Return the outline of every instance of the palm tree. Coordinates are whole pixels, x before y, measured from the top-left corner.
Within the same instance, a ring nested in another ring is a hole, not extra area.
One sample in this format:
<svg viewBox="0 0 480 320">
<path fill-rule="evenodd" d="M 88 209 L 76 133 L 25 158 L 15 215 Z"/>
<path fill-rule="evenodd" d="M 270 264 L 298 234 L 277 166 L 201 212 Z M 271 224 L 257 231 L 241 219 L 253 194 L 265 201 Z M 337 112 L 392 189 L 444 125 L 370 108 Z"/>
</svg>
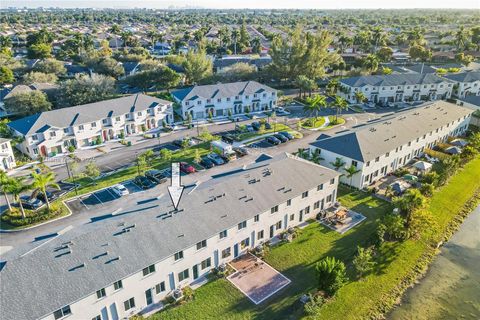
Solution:
<svg viewBox="0 0 480 320">
<path fill-rule="evenodd" d="M 336 79 L 331 79 L 333 80 L 330 80 L 326 87 L 326 91 L 328 95 L 336 95 L 337 92 L 340 84 L 339 85 L 339 81 Z"/>
<path fill-rule="evenodd" d="M 365 101 L 367 98 L 364 93 L 360 91 L 356 91 L 355 94 L 355 99 L 356 99 L 358 104 L 359 104 Z"/>
<path fill-rule="evenodd" d="M 234 53 L 236 56 L 237 52 L 237 43 L 240 37 L 240 31 L 237 29 L 236 29 L 232 32 L 232 36 L 234 43 Z"/>
<path fill-rule="evenodd" d="M 336 157 L 335 161 L 334 162 L 330 162 L 331 165 L 338 171 L 345 165 L 345 161 L 340 157 Z"/>
<path fill-rule="evenodd" d="M 379 60 L 377 56 L 373 54 L 369 54 L 368 56 L 363 59 L 362 65 L 364 69 L 371 73 L 375 72 L 378 70 L 379 64 Z"/>
<path fill-rule="evenodd" d="M 469 31 L 467 30 L 465 30 L 464 26 L 461 26 L 455 35 L 455 43 L 458 51 L 465 49 L 468 39 L 470 36 Z"/>
<path fill-rule="evenodd" d="M 115 36 L 115 40 L 116 48 L 114 48 L 118 50 L 118 35 L 121 31 L 120 27 L 118 25 L 114 24 L 110 29 L 109 31 Z"/>
<path fill-rule="evenodd" d="M 34 172 L 32 173 L 33 181 L 32 186 L 35 190 L 34 193 L 40 192 L 43 193 L 46 203 L 48 212 L 49 210 L 50 212 L 50 205 L 46 191 L 47 187 L 52 187 L 56 189 L 60 189 L 60 187 L 55 181 L 55 176 L 53 172 L 49 172 L 45 174 L 38 174 Z"/>
<path fill-rule="evenodd" d="M 20 195 L 24 192 L 30 189 L 31 189 L 31 185 L 28 185 L 24 183 L 24 177 L 16 177 L 11 180 L 11 181 L 7 186 L 7 192 L 13 195 L 14 201 L 18 202 L 21 212 L 23 220 L 26 216 L 25 211 L 23 207 L 23 205 L 20 199 Z"/>
<path fill-rule="evenodd" d="M 352 186 L 353 176 L 362 170 L 357 169 L 357 167 L 352 164 L 350 167 L 348 167 L 344 168 L 344 169 L 346 173 L 346 177 L 350 179 L 350 186 Z"/>
<path fill-rule="evenodd" d="M 302 148 L 299 148 L 296 155 L 299 157 L 304 159 L 307 158 L 308 154 L 306 150 Z"/>
<path fill-rule="evenodd" d="M 327 105 L 326 97 L 322 95 L 315 95 L 311 97 L 307 97 L 305 101 L 306 103 L 303 108 L 304 112 L 308 113 L 312 118 L 313 114 L 315 117 L 315 121 L 317 120 L 319 111 L 320 111 L 322 107 L 326 107 Z M 311 124 L 313 128 L 315 122 L 311 120 Z"/>
<path fill-rule="evenodd" d="M 7 204 L 9 211 L 13 210 L 12 209 L 10 201 L 8 197 L 7 192 L 9 186 L 12 182 L 12 179 L 9 177 L 7 175 L 4 171 L 0 171 L 0 189 L 3 194 L 4 194 L 5 200 Z"/>
<path fill-rule="evenodd" d="M 320 156 L 320 149 L 315 149 L 311 155 L 310 160 L 310 161 L 314 163 L 319 164 L 321 160 L 325 160 Z"/>
<path fill-rule="evenodd" d="M 336 109 L 336 113 L 335 122 L 338 122 L 338 116 L 341 111 L 341 110 L 346 109 L 348 108 L 348 104 L 346 100 L 339 96 L 335 96 L 335 100 L 332 102 L 332 106 Z"/>
</svg>

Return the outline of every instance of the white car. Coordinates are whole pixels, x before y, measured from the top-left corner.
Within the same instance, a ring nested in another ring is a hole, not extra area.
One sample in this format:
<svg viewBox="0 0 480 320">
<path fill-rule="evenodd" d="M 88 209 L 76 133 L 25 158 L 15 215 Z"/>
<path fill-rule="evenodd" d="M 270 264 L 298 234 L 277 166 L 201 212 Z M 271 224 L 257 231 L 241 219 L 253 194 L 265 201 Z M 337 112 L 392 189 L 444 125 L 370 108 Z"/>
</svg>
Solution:
<svg viewBox="0 0 480 320">
<path fill-rule="evenodd" d="M 128 189 L 125 186 L 121 184 L 116 184 L 118 185 L 114 185 L 111 189 L 114 193 L 121 197 L 121 196 L 128 195 L 129 193 Z"/>
</svg>

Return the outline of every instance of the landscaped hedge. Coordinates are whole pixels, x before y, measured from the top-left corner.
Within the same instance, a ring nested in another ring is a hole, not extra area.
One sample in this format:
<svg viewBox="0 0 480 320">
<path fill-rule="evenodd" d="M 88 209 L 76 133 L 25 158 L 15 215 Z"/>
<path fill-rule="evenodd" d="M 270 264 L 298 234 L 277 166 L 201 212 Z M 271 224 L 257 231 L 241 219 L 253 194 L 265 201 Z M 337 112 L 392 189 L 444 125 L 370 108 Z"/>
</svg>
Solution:
<svg viewBox="0 0 480 320">
<path fill-rule="evenodd" d="M 52 204 L 49 212 L 46 207 L 39 210 L 37 212 L 29 210 L 25 210 L 26 217 L 22 218 L 21 212 L 19 208 L 14 208 L 10 211 L 6 211 L 1 217 L 2 222 L 7 224 L 13 227 L 20 227 L 32 225 L 45 221 L 57 218 L 67 214 L 66 208 L 62 205 Z"/>
</svg>

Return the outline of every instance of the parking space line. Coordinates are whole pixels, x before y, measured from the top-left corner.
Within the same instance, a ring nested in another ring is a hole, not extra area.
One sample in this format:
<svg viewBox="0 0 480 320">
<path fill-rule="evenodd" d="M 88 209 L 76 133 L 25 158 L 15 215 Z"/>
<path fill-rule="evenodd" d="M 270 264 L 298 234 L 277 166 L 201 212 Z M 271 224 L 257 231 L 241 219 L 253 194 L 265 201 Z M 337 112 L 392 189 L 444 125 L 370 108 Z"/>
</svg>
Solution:
<svg viewBox="0 0 480 320">
<path fill-rule="evenodd" d="M 110 188 L 105 189 L 109 192 L 107 193 L 111 193 L 109 194 L 114 198 L 112 199 L 117 199 L 119 198 L 117 194 L 113 193 L 114 192 L 110 190 Z"/>
<path fill-rule="evenodd" d="M 86 209 L 89 210 L 89 207 L 84 203 L 82 199 L 79 199 L 79 202 L 84 206 L 85 206 Z"/>
<path fill-rule="evenodd" d="M 95 198 L 99 201 L 101 205 L 104 205 L 102 201 L 100 199 L 96 194 L 97 193 L 92 193 L 93 196 L 95 196 Z"/>
</svg>

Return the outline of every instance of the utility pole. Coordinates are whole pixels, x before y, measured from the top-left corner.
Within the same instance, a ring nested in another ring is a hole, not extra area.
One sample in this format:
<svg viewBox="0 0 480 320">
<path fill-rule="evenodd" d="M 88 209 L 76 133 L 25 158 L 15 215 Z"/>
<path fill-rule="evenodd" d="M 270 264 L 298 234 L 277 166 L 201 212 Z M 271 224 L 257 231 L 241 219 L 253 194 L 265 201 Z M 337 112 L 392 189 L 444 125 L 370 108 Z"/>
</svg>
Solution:
<svg viewBox="0 0 480 320">
<path fill-rule="evenodd" d="M 69 179 L 71 179 L 74 185 L 75 195 L 78 195 L 77 186 L 76 180 L 75 179 L 75 175 L 74 177 L 73 172 L 72 174 L 68 165 L 68 159 L 69 158 L 65 157 L 65 163 L 67 170 L 67 174 L 68 172 Z"/>
<path fill-rule="evenodd" d="M 196 120 L 197 137 L 199 137 L 199 128 L 198 117 Z"/>
</svg>

